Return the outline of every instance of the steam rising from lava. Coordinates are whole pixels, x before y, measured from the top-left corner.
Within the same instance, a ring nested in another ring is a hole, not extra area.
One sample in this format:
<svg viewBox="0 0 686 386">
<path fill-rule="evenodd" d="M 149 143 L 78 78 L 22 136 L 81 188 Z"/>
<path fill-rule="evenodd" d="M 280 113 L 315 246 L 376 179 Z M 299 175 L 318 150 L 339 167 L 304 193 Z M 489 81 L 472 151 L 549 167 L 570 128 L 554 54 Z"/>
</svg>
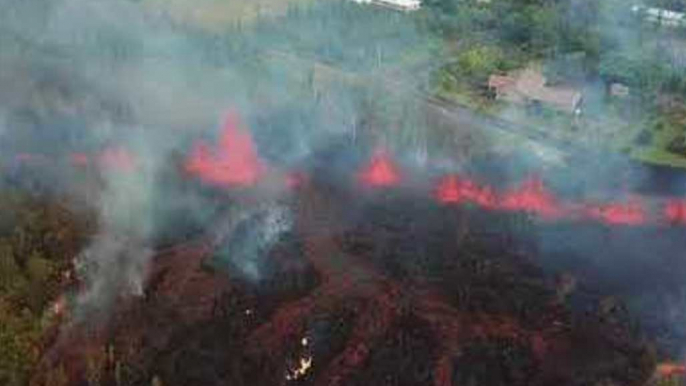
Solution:
<svg viewBox="0 0 686 386">
<path fill-rule="evenodd" d="M 445 205 L 475 205 L 488 210 L 528 212 L 553 224 L 576 221 L 601 223 L 615 230 L 646 225 L 686 224 L 686 202 L 683 198 L 623 200 L 623 197 L 597 200 L 587 198 L 608 175 L 615 175 L 624 165 L 600 172 L 597 165 L 575 165 L 556 175 L 570 181 L 588 177 L 591 182 L 580 197 L 567 198 L 568 188 L 546 183 L 551 175 L 531 176 L 514 156 L 497 165 L 509 175 L 526 175 L 505 188 L 486 182 L 497 173 L 467 173 L 461 147 L 488 159 L 508 140 L 484 134 L 481 126 L 461 117 L 438 116 L 424 102 L 384 85 L 378 66 L 391 63 L 395 84 L 413 84 L 420 75 L 401 71 L 404 48 L 425 47 L 425 34 L 406 15 L 369 9 L 350 2 L 316 2 L 303 12 L 291 12 L 291 19 L 261 20 L 253 26 L 238 24 L 221 33 L 203 31 L 202 26 L 189 27 L 170 22 L 159 9 L 145 7 L 147 2 L 96 0 L 12 0 L 0 17 L 0 170 L 10 176 L 15 165 L 44 165 L 49 171 L 31 168 L 43 185 L 55 180 L 71 187 L 92 184 L 83 172 L 96 170 L 96 194 L 84 194 L 99 215 L 99 233 L 78 260 L 86 286 L 79 303 L 83 310 L 108 310 L 120 293 L 142 293 L 152 250 L 162 230 L 178 230 L 190 219 L 206 231 L 229 205 L 238 212 L 254 210 L 237 198 L 241 194 L 264 195 L 262 179 L 273 173 L 284 176 L 283 182 L 292 187 L 307 181 L 307 175 L 292 170 L 309 170 L 316 161 L 307 157 L 327 145 L 346 149 L 384 142 L 385 149 L 376 151 L 357 168 L 357 153 L 338 152 L 341 163 L 367 188 L 393 189 L 410 184 L 412 173 L 431 181 L 423 169 L 406 167 L 394 159 L 394 154 L 421 154 L 429 169 L 436 159 L 450 159 L 448 173 L 426 184 L 426 193 Z M 231 227 L 234 243 L 228 247 L 228 262 L 244 274 L 260 277 L 260 253 L 291 226 L 286 212 L 277 205 L 256 216 L 255 229 Z M 563 243 L 548 235 L 541 235 L 539 242 L 595 254 L 594 245 L 573 232 Z M 310 37 L 311 51 L 343 58 L 334 66 L 325 61 L 299 56 L 297 49 Z M 630 251 L 654 252 L 646 239 L 627 238 Z M 242 115 L 230 114 L 216 135 L 217 115 L 232 105 Z M 326 159 L 318 170 L 335 180 L 334 163 Z M 676 242 L 662 250 L 682 250 Z M 534 162 L 545 171 L 547 164 L 538 158 Z M 219 137 L 215 144 L 205 139 Z"/>
</svg>

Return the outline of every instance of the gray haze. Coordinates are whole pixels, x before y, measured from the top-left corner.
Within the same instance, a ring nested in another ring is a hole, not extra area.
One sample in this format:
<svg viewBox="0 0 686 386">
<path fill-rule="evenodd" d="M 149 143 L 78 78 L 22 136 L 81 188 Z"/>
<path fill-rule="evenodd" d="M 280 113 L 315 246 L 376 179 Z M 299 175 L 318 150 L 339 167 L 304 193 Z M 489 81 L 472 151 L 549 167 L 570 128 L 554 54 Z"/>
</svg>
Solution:
<svg viewBox="0 0 686 386">
<path fill-rule="evenodd" d="M 412 84 L 422 78 L 409 75 L 396 60 L 406 51 L 417 50 L 425 39 L 410 18 L 398 13 L 365 8 L 346 2 L 325 2 L 286 9 L 275 22 L 267 18 L 233 25 L 219 32 L 177 22 L 159 8 L 143 2 L 96 0 L 30 0 L 5 3 L 0 20 L 0 159 L 13 171 L 16 154 L 39 154 L 47 160 L 45 167 L 31 172 L 41 190 L 65 190 L 81 196 L 99 215 L 97 235 L 76 261 L 86 289 L 78 300 L 80 309 L 106 311 L 120 295 L 142 293 L 153 248 L 162 233 L 175 230 L 173 212 L 199 223 L 211 220 L 218 209 L 214 201 L 178 180 L 178 171 L 193 139 L 216 140 L 224 115 L 230 110 L 238 111 L 244 123 L 251 128 L 260 153 L 267 162 L 285 169 L 292 165 L 303 165 L 317 144 L 338 141 L 353 143 L 369 138 L 380 138 L 390 146 L 395 135 L 383 135 L 383 131 L 408 133 L 397 146 L 415 146 L 418 116 L 404 96 L 391 94 L 370 80 L 379 66 L 388 64 L 395 80 Z M 237 272 L 255 280 L 260 278 L 258 254 L 290 227 L 288 213 L 276 208 L 267 212 L 263 233 L 248 237 L 241 250 L 228 259 Z M 108 148 L 127 149 L 136 168 L 125 170 L 99 165 L 97 184 L 71 170 L 68 160 L 72 153 L 86 153 L 94 163 L 98 153 Z M 317 63 L 299 50 L 329 60 Z M 369 133 L 371 126 L 383 128 L 377 134 Z"/>
<path fill-rule="evenodd" d="M 316 163 L 310 157 L 321 148 L 338 145 L 359 148 L 380 144 L 392 149 L 404 166 L 417 171 L 430 167 L 440 172 L 482 171 L 492 180 L 517 180 L 531 171 L 540 171 L 557 190 L 575 197 L 616 197 L 624 186 L 639 188 L 647 178 L 644 169 L 636 171 L 626 158 L 541 144 L 486 129 L 475 120 L 428 108 L 412 90 L 426 86 L 428 74 L 417 70 L 435 55 L 435 42 L 412 16 L 335 0 L 291 7 L 279 14 L 218 29 L 182 23 L 144 1 L 108 0 L 6 0 L 0 18 L 0 167 L 13 172 L 17 153 L 43 154 L 52 162 L 35 172 L 39 188 L 80 195 L 98 214 L 97 235 L 76 260 L 87 289 L 78 298 L 79 310 L 107 312 L 119 296 L 142 293 L 153 250 L 168 232 L 175 236 L 185 221 L 202 228 L 214 223 L 225 208 L 194 183 L 179 178 L 178 171 L 193 139 L 216 140 L 225 113 L 233 108 L 249 128 L 265 161 L 282 169 L 301 168 Z M 543 253 L 560 259 L 545 262 L 554 268 L 584 263 L 609 283 L 643 283 L 648 291 L 658 285 L 637 274 L 649 267 L 669 280 L 672 297 L 664 302 L 674 309 L 668 326 L 679 329 L 686 314 L 681 279 L 686 267 L 665 264 L 684 250 L 683 236 L 678 232 L 663 234 L 644 229 L 622 233 L 596 228 L 584 233 L 575 229 L 543 229 L 536 235 Z M 234 205 L 228 213 L 238 219 L 253 218 L 260 227 L 246 228 L 232 221 L 224 229 L 238 240 L 219 257 L 234 273 L 258 282 L 261 277 L 262 252 L 292 226 L 291 215 L 275 198 L 285 192 L 265 192 L 267 208 Z M 132 172 L 105 168 L 98 171 L 97 183 L 72 170 L 67 158 L 73 152 L 93 155 L 111 146 L 128 149 L 136 165 Z M 639 49 L 612 19 L 609 9 L 602 27 L 631 51 Z M 358 159 L 351 155 L 338 164 L 326 164 L 334 175 L 338 168 L 356 168 Z M 416 64 L 403 61 L 412 54 L 420 60 Z"/>
</svg>

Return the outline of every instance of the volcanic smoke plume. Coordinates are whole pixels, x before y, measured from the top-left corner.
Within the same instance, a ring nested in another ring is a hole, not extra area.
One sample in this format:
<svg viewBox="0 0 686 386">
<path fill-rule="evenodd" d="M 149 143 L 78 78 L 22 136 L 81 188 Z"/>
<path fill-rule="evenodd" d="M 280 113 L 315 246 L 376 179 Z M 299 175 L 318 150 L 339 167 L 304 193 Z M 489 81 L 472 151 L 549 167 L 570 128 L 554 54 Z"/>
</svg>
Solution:
<svg viewBox="0 0 686 386">
<path fill-rule="evenodd" d="M 261 18 L 253 24 L 232 23 L 225 31 L 207 31 L 203 25 L 186 25 L 151 2 L 91 0 L 13 0 L 0 17 L 0 162 L 2 185 L 18 186 L 33 194 L 74 195 L 98 215 L 96 234 L 74 260 L 77 277 L 67 314 L 79 323 L 66 323 L 41 369 L 51 369 L 66 361 L 70 378 L 83 382 L 90 355 L 109 345 L 128 359 L 136 384 L 148 384 L 158 372 L 170 384 L 285 384 L 302 381 L 320 385 L 397 383 L 409 378 L 423 385 L 467 384 L 494 374 L 502 384 L 541 385 L 596 382 L 634 384 L 644 380 L 652 362 L 617 301 L 597 301 L 598 293 L 624 295 L 657 335 L 667 332 L 678 358 L 686 338 L 683 300 L 685 197 L 643 194 L 630 188 L 609 190 L 599 181 L 633 168 L 612 165 L 602 172 L 595 170 L 606 158 L 585 164 L 574 160 L 554 172 L 541 156 L 531 161 L 530 150 L 516 148 L 503 158 L 498 149 L 512 146 L 504 133 L 487 131 L 468 113 L 455 113 L 413 91 L 426 77 L 405 66 L 406 47 L 431 48 L 432 37 L 408 15 L 367 8 L 349 1 L 315 2 Z M 569 271 L 580 277 L 580 290 L 555 288 L 547 274 Z M 114 385 L 122 374 L 115 361 L 104 365 Z M 574 184 L 588 174 L 589 183 L 571 193 Z M 405 154 L 420 154 L 420 162 L 406 162 Z M 97 330 L 92 337 L 78 327 L 84 325 Z M 492 169 L 480 167 L 484 158 L 496 164 Z M 436 172 L 437 159 L 448 165 Z"/>
</svg>

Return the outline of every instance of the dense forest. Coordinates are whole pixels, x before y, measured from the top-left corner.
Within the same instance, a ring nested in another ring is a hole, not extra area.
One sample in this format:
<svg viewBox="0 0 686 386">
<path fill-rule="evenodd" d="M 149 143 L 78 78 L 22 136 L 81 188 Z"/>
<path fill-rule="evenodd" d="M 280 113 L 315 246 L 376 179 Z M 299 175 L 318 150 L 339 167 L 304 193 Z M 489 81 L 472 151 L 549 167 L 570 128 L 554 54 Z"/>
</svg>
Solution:
<svg viewBox="0 0 686 386">
<path fill-rule="evenodd" d="M 0 194 L 0 288 L 0 383 L 9 386 L 25 385 L 41 352 L 44 330 L 49 327 L 56 316 L 52 304 L 62 292 L 67 278 L 66 273 L 71 271 L 73 260 L 84 245 L 89 232 L 87 216 L 79 215 L 68 203 L 29 195 L 25 192 L 9 190 L 5 187 Z"/>
<path fill-rule="evenodd" d="M 445 39 L 454 41 L 459 48 L 454 66 L 446 68 L 447 74 L 467 78 L 476 83 L 483 83 L 488 75 L 495 71 L 505 71 L 532 60 L 571 61 L 565 66 L 559 66 L 571 72 L 580 70 L 585 78 L 599 77 L 607 81 L 619 81 L 642 89 L 648 99 L 651 93 L 659 90 L 684 91 L 683 67 L 652 54 L 660 51 L 660 44 L 649 44 L 672 35 L 683 36 L 683 30 L 672 30 L 642 22 L 639 15 L 632 11 L 631 6 L 625 2 L 613 0 L 599 1 L 513 0 L 475 1 L 446 0 L 428 0 L 426 4 L 428 8 L 427 24 Z M 683 6 L 683 1 L 655 2 L 655 4 L 676 9 Z"/>
<path fill-rule="evenodd" d="M 575 123 L 570 131 L 567 119 L 562 119 L 562 129 L 555 132 L 567 141 L 579 141 L 583 133 L 601 138 L 602 149 L 620 150 L 643 162 L 679 167 L 686 167 L 686 124 L 683 107 L 686 90 L 686 52 L 684 48 L 686 29 L 684 25 L 674 25 L 660 18 L 653 20 L 648 13 L 649 7 L 657 7 L 663 11 L 684 11 L 684 1 L 645 1 L 643 6 L 618 0 L 594 1 L 519 0 L 468 1 L 459 0 L 426 0 L 425 26 L 444 41 L 446 64 L 433 73 L 433 91 L 456 101 L 471 103 L 476 100 L 476 106 L 493 107 L 491 90 L 487 88 L 489 75 L 503 74 L 533 65 L 542 69 L 550 84 L 563 84 L 581 91 L 584 102 L 584 121 Z M 524 122 L 528 126 L 555 127 L 559 122 L 535 117 Z M 611 93 L 614 85 L 625 86 L 629 97 L 617 98 Z"/>
</svg>

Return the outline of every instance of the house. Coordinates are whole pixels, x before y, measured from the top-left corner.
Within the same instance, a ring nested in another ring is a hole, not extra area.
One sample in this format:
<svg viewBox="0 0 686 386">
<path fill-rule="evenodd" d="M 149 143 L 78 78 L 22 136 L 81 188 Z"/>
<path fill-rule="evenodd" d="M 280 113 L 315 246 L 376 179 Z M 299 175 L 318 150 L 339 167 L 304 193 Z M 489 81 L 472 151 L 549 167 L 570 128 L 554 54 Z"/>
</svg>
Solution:
<svg viewBox="0 0 686 386">
<path fill-rule="evenodd" d="M 494 93 L 496 100 L 502 100 L 517 104 L 529 106 L 545 106 L 560 111 L 575 115 L 581 114 L 582 95 L 579 91 L 571 87 L 555 86 L 550 86 L 546 84 L 546 78 L 538 71 L 534 69 L 528 68 L 505 75 L 490 75 L 488 82 L 488 88 Z"/>
<path fill-rule="evenodd" d="M 671 11 L 666 9 L 633 5 L 631 11 L 635 14 L 641 15 L 646 20 L 660 25 L 672 27 L 681 27 L 686 26 L 686 14 L 679 12 Z"/>
<path fill-rule="evenodd" d="M 364 4 L 373 4 L 387 7 L 399 10 L 406 11 L 411 11 L 418 10 L 421 6 L 421 0 L 352 0 L 357 3 Z"/>
</svg>

